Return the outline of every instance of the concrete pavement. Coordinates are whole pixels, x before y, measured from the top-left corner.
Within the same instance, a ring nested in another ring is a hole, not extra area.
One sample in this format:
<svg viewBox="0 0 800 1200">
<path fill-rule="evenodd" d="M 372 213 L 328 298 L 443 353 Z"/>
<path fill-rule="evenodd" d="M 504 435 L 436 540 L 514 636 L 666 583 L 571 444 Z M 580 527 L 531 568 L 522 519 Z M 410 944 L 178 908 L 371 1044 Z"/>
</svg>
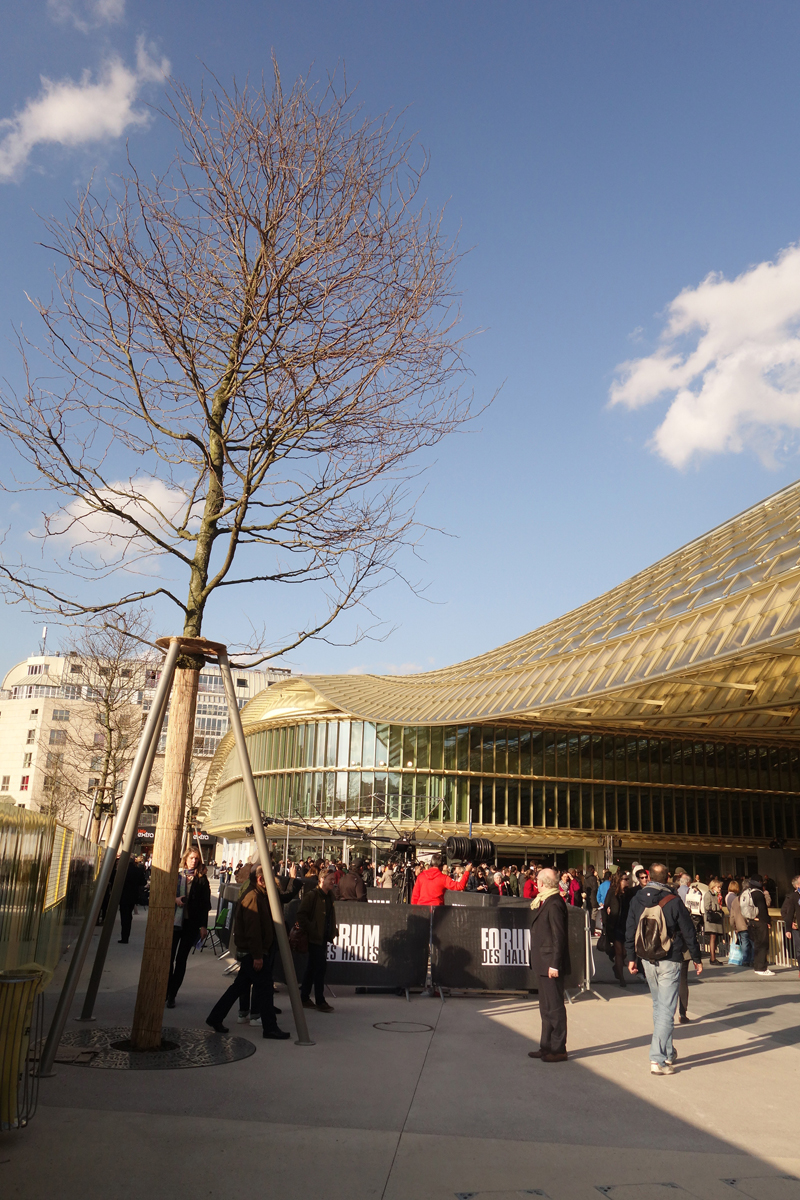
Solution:
<svg viewBox="0 0 800 1200">
<path fill-rule="evenodd" d="M 796 971 L 783 971 L 767 981 L 733 968 L 707 969 L 690 991 L 691 1024 L 677 1030 L 678 1070 L 674 1077 L 650 1077 L 647 1060 L 651 1028 L 649 992 L 640 984 L 618 989 L 604 959 L 598 991 L 608 999 L 582 998 L 569 1008 L 569 1063 L 548 1065 L 526 1058 L 540 1028 L 536 1002 L 523 997 L 433 999 L 362 996 L 338 987 L 332 1016 L 308 1012 L 314 1048 L 262 1041 L 259 1028 L 231 1024 L 231 1031 L 257 1041 L 256 1055 L 231 1065 L 182 1071 L 128 1072 L 60 1065 L 54 1078 L 42 1081 L 39 1111 L 27 1129 L 0 1136 L 0 1193 L 4 1198 L 54 1195 L 60 1200 L 132 1197 L 160 1200 L 188 1187 L 197 1197 L 226 1197 L 257 1186 L 289 1200 L 321 1192 L 331 1199 L 448 1200 L 465 1195 L 495 1200 L 534 1194 L 557 1200 L 664 1200 L 668 1198 L 800 1200 L 800 1152 L 795 1149 L 794 1095 L 800 1060 L 799 983 Z M 98 1024 L 130 1024 L 145 920 L 138 916 L 129 946 L 113 943 L 97 1006 Z M 226 983 L 220 961 L 194 954 L 169 1024 L 199 1027 Z M 383 1032 L 377 1024 L 409 1021 L 432 1027 L 420 1032 Z M 291 1029 L 288 997 L 280 1023 Z"/>
</svg>

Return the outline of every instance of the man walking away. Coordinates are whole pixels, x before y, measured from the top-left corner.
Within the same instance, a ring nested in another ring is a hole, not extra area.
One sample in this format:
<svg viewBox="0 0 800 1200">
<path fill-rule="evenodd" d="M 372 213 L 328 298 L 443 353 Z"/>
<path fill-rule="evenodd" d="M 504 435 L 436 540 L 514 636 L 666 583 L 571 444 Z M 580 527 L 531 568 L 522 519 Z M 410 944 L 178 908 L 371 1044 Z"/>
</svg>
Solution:
<svg viewBox="0 0 800 1200">
<path fill-rule="evenodd" d="M 351 865 L 348 872 L 342 876 L 338 884 L 338 899 L 344 901 L 352 901 L 367 902 L 366 886 L 362 876 L 364 864 L 363 859 L 357 859 Z"/>
<path fill-rule="evenodd" d="M 138 900 L 139 894 L 146 882 L 146 875 L 143 867 L 136 859 L 130 859 L 128 865 L 119 903 L 121 926 L 121 937 L 118 941 L 122 944 L 128 943 L 131 930 L 133 912 Z"/>
<path fill-rule="evenodd" d="M 653 1002 L 653 1034 L 650 1051 L 650 1071 L 657 1075 L 673 1075 L 676 1056 L 673 1044 L 674 1015 L 678 1002 L 681 968 L 685 949 L 689 952 L 698 975 L 702 972 L 699 948 L 693 924 L 685 905 L 667 885 L 668 873 L 665 864 L 655 863 L 649 868 L 650 882 L 631 900 L 626 929 L 626 953 L 630 974 L 637 974 L 637 957 L 641 959 Z"/>
<path fill-rule="evenodd" d="M 740 895 L 740 912 L 747 922 L 748 929 L 753 946 L 754 957 L 753 961 L 755 974 L 762 977 L 773 976 L 775 973 L 767 967 L 770 920 L 766 898 L 762 886 L 762 877 L 757 875 L 750 878 L 748 887 Z"/>
<path fill-rule="evenodd" d="M 785 925 L 785 935 L 789 942 L 789 946 L 800 967 L 800 874 L 792 879 L 792 891 L 787 894 L 781 909 L 781 915 Z"/>
<path fill-rule="evenodd" d="M 263 870 L 259 863 L 252 867 L 250 883 L 240 899 L 234 920 L 234 938 L 240 960 L 240 969 L 232 984 L 221 997 L 208 1016 L 206 1023 L 217 1033 L 228 1033 L 223 1021 L 233 1004 L 251 987 L 253 995 L 251 1008 L 260 1014 L 264 1038 L 275 1040 L 289 1039 L 291 1034 L 278 1028 L 273 998 L 272 970 L 277 947 Z"/>
<path fill-rule="evenodd" d="M 336 873 L 332 870 L 321 874 L 318 887 L 304 895 L 297 918 L 301 930 L 308 938 L 308 961 L 301 987 L 301 1000 L 305 1008 L 315 1008 L 324 1014 L 335 1011 L 324 999 L 324 985 L 327 962 L 327 944 L 335 940 L 338 934 L 334 906 L 334 891 L 336 884 Z M 315 1004 L 309 999 L 313 987 L 315 995 Z"/>
<path fill-rule="evenodd" d="M 565 978 L 571 970 L 568 941 L 568 919 L 566 903 L 560 893 L 558 873 L 547 867 L 538 873 L 538 893 L 531 905 L 533 911 L 530 952 L 531 969 L 538 975 L 540 1013 L 542 1025 L 539 1050 L 529 1052 L 529 1056 L 549 1063 L 567 1061 L 568 1057 L 566 1048 L 567 1020 L 564 996 Z"/>
</svg>

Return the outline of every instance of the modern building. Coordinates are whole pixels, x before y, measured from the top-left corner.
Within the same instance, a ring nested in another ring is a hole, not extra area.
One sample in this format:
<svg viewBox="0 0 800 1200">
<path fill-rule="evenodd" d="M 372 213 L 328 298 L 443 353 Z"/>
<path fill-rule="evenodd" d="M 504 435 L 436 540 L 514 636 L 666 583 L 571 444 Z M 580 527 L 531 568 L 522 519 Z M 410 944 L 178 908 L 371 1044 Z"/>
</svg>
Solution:
<svg viewBox="0 0 800 1200">
<path fill-rule="evenodd" d="M 83 832 L 88 827 L 95 804 L 106 813 L 123 790 L 144 716 L 151 707 L 159 672 L 139 660 L 108 666 L 73 653 L 32 655 L 8 671 L 0 691 L 0 798 L 35 811 L 50 811 L 66 824 Z M 209 666 L 201 671 L 194 740 L 192 787 L 199 801 L 207 771 L 228 725 L 228 711 L 219 667 Z M 277 680 L 284 680 L 291 673 L 286 670 L 235 670 L 234 679 L 241 708 Z M 157 757 L 142 819 L 142 841 L 150 840 L 156 823 L 162 771 Z M 103 768 L 108 758 L 114 759 L 111 774 L 104 787 Z M 114 690 L 111 718 L 104 701 L 110 689 Z M 159 749 L 163 757 L 168 714 Z"/>
<path fill-rule="evenodd" d="M 286 834 L 299 851 L 300 827 L 281 825 L 288 818 L 307 822 L 303 847 L 334 838 L 357 840 L 414 831 L 420 840 L 467 833 L 495 840 L 501 862 L 548 855 L 572 863 L 661 858 L 701 872 L 753 870 L 758 862 L 786 876 L 800 853 L 800 482 L 763 501 L 579 609 L 489 653 L 445 669 L 407 676 L 310 676 L 289 679 L 258 695 L 242 712 L 261 805 L 276 839 Z M 249 822 L 236 749 L 229 733 L 222 738 L 208 774 L 201 812 L 208 830 L 230 839 L 242 838 Z"/>
</svg>

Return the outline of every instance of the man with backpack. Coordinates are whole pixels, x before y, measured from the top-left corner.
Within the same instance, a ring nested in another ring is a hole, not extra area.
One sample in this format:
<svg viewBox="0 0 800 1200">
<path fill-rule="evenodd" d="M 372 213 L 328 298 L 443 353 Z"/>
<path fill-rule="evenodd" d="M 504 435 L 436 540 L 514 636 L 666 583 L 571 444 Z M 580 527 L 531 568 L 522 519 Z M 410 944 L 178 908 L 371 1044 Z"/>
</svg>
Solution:
<svg viewBox="0 0 800 1200">
<path fill-rule="evenodd" d="M 767 901 L 763 889 L 762 877 L 757 875 L 750 878 L 748 887 L 743 890 L 739 899 L 740 914 L 745 918 L 753 947 L 753 958 L 754 974 L 763 977 L 768 977 L 776 974 L 767 966 L 770 920 Z"/>
<path fill-rule="evenodd" d="M 693 924 L 685 905 L 667 884 L 668 872 L 664 863 L 653 863 L 649 869 L 650 880 L 631 901 L 626 928 L 626 952 L 629 970 L 633 974 L 638 973 L 637 958 L 641 960 L 653 1001 L 653 1035 L 650 1051 L 650 1071 L 656 1075 L 673 1075 L 676 1056 L 673 1044 L 674 1016 L 678 1001 L 681 967 L 685 950 L 689 953 L 698 976 L 702 970 L 699 948 Z"/>
</svg>

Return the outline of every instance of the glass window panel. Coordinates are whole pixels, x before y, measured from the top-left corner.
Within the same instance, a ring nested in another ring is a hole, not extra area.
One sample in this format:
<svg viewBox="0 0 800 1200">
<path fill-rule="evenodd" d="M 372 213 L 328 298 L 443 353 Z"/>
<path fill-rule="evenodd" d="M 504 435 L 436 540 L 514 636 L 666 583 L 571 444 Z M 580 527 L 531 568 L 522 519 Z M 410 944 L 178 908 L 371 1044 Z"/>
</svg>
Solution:
<svg viewBox="0 0 800 1200">
<path fill-rule="evenodd" d="M 612 788 L 605 788 L 605 830 L 612 831 L 616 830 L 617 824 L 616 789 Z"/>
<path fill-rule="evenodd" d="M 719 807 L 719 801 L 716 793 L 707 793 L 707 799 L 708 811 L 709 833 L 712 836 L 719 836 L 720 832 Z"/>
<path fill-rule="evenodd" d="M 791 778 L 789 749 L 781 747 L 779 753 L 779 777 L 780 783 L 775 785 L 782 790 L 788 790 L 791 786 Z"/>
<path fill-rule="evenodd" d="M 672 835 L 675 831 L 675 819 L 673 795 L 671 789 L 665 789 L 662 793 L 664 832 Z"/>
<path fill-rule="evenodd" d="M 278 741 L 277 760 L 276 765 L 277 769 L 283 768 L 286 764 L 286 746 L 287 732 L 286 728 L 282 728 L 277 731 L 278 735 Z"/>
<path fill-rule="evenodd" d="M 646 783 L 650 781 L 650 743 L 648 738 L 640 738 L 638 741 L 638 773 L 636 777 L 641 782 Z"/>
<path fill-rule="evenodd" d="M 519 822 L 521 826 L 530 826 L 532 822 L 531 793 L 531 785 L 523 782 L 520 786 L 520 813 Z"/>
<path fill-rule="evenodd" d="M 293 766 L 302 768 L 305 764 L 305 745 L 306 731 L 307 727 L 303 725 L 296 726 L 295 744 L 294 761 Z"/>
<path fill-rule="evenodd" d="M 389 754 L 389 726 L 385 724 L 378 724 L 376 727 L 376 749 L 375 756 L 376 766 L 385 770 L 388 766 Z"/>
<path fill-rule="evenodd" d="M 535 776 L 542 776 L 544 773 L 544 738 L 543 731 L 531 731 L 531 773 Z"/>
<path fill-rule="evenodd" d="M 580 734 L 579 739 L 578 751 L 579 767 L 578 772 L 581 778 L 591 778 L 591 735 L 587 734 Z"/>
<path fill-rule="evenodd" d="M 457 734 L 457 742 L 458 750 L 457 754 L 458 770 L 467 770 L 469 767 L 469 726 L 458 727 Z"/>
<path fill-rule="evenodd" d="M 374 773 L 370 771 L 364 771 L 361 775 L 361 782 L 359 806 L 359 815 L 368 818 L 372 815 L 374 787 Z"/>
<path fill-rule="evenodd" d="M 389 759 L 389 769 L 401 767 L 403 762 L 402 748 L 403 738 L 403 730 L 402 726 L 396 725 L 390 725 L 390 732 Z"/>
<path fill-rule="evenodd" d="M 325 790 L 324 811 L 327 816 L 333 815 L 336 790 L 336 776 L 334 772 L 325 772 Z"/>
<path fill-rule="evenodd" d="M 556 770 L 555 736 L 553 732 L 545 731 L 543 735 L 544 741 L 544 776 L 551 777 L 555 776 Z"/>
<path fill-rule="evenodd" d="M 614 740 L 615 742 L 615 763 L 614 778 L 623 781 L 627 779 L 626 746 L 626 738 L 617 736 Z"/>
<path fill-rule="evenodd" d="M 363 722 L 352 721 L 350 729 L 350 752 L 349 764 L 353 767 L 360 768 L 362 763 L 363 743 Z"/>
<path fill-rule="evenodd" d="M 451 771 L 456 769 L 457 761 L 456 753 L 457 739 L 457 732 L 456 727 L 449 726 L 444 728 L 444 766 L 445 770 Z"/>
<path fill-rule="evenodd" d="M 399 819 L 399 807 L 400 785 L 401 777 L 399 773 L 395 772 L 390 772 L 388 776 L 388 812 L 391 819 Z"/>
<path fill-rule="evenodd" d="M 661 739 L 658 744 L 659 746 L 660 768 L 659 779 L 664 783 L 674 783 L 672 775 L 672 764 L 671 741 Z"/>
<path fill-rule="evenodd" d="M 507 732 L 507 751 L 508 755 L 507 764 L 507 770 L 509 775 L 517 775 L 520 773 L 519 762 L 519 730 L 510 728 Z"/>
<path fill-rule="evenodd" d="M 592 795 L 592 786 L 584 783 L 581 787 L 581 827 L 586 830 L 591 830 L 593 826 Z"/>
<path fill-rule="evenodd" d="M 294 766 L 294 755 L 296 730 L 294 726 L 289 726 L 286 730 L 286 736 L 284 750 L 283 764 L 286 768 L 290 768 Z"/>
<path fill-rule="evenodd" d="M 533 807 L 532 822 L 534 827 L 544 827 L 544 785 L 541 783 L 534 783 L 531 790 L 532 802 Z"/>
<path fill-rule="evenodd" d="M 328 768 L 335 766 L 337 762 L 337 754 L 338 722 L 329 722 L 327 726 L 327 739 L 325 764 Z"/>
<path fill-rule="evenodd" d="M 547 783 L 544 789 L 544 805 L 545 827 L 555 827 L 556 823 L 556 799 L 555 788 L 553 784 Z"/>
<path fill-rule="evenodd" d="M 761 805 L 763 834 L 760 836 L 771 838 L 775 838 L 775 832 L 772 801 L 772 797 L 763 797 Z"/>
<path fill-rule="evenodd" d="M 315 748 L 315 754 L 314 765 L 319 768 L 325 766 L 325 747 L 326 741 L 327 723 L 322 722 L 316 725 Z"/>
<path fill-rule="evenodd" d="M 491 726 L 484 726 L 482 730 L 482 771 L 486 774 L 490 774 L 494 773 L 494 728 Z"/>
<path fill-rule="evenodd" d="M 531 739 L 532 735 L 530 730 L 523 730 L 520 734 L 520 775 L 530 775 L 532 770 L 531 745 Z"/>
<path fill-rule="evenodd" d="M 456 820 L 461 823 L 466 823 L 469 818 L 469 780 L 465 778 L 461 778 L 457 780 L 457 815 Z"/>
<path fill-rule="evenodd" d="M 697 811 L 697 823 L 699 835 L 708 835 L 709 831 L 708 804 L 708 799 L 705 793 L 699 792 L 696 797 Z"/>
<path fill-rule="evenodd" d="M 555 768 L 553 774 L 559 777 L 563 777 L 567 776 L 569 771 L 567 751 L 568 735 L 566 731 L 558 730 L 555 736 Z"/>
<path fill-rule="evenodd" d="M 625 788 L 617 788 L 617 828 L 621 831 L 628 831 L 628 817 L 629 789 Z M 638 789 L 630 789 L 635 796 Z"/>
<path fill-rule="evenodd" d="M 797 801 L 792 797 L 787 797 L 784 802 L 786 829 L 786 837 L 793 840 L 798 836 L 797 821 Z"/>
<path fill-rule="evenodd" d="M 753 837 L 760 838 L 764 836 L 763 827 L 763 810 L 760 797 L 753 797 L 751 804 L 751 817 L 753 829 Z"/>
<path fill-rule="evenodd" d="M 592 767 L 591 773 L 593 778 L 600 779 L 603 777 L 603 739 L 601 734 L 591 734 L 591 741 Z"/>
<path fill-rule="evenodd" d="M 501 726 L 494 729 L 495 753 L 495 757 L 494 770 L 496 774 L 507 774 L 507 730 Z"/>
<path fill-rule="evenodd" d="M 772 800 L 772 806 L 774 826 L 774 837 L 785 840 L 787 836 L 785 829 L 783 801 L 783 797 L 774 797 Z"/>
<path fill-rule="evenodd" d="M 603 755 L 604 759 L 603 778 L 607 780 L 612 780 L 615 776 L 615 740 L 613 735 L 603 735 Z"/>
<path fill-rule="evenodd" d="M 758 748 L 754 746 L 747 747 L 748 763 L 748 786 L 756 791 L 759 787 L 758 766 Z"/>
<path fill-rule="evenodd" d="M 415 781 L 414 818 L 419 821 L 425 820 L 427 816 L 427 777 L 417 775 Z"/>
<path fill-rule="evenodd" d="M 406 768 L 414 768 L 416 761 L 416 727 L 410 726 L 405 726 L 403 732 L 403 743 L 402 766 Z"/>
<path fill-rule="evenodd" d="M 431 776 L 428 779 L 428 819 L 432 821 L 440 822 L 444 819 L 442 812 L 442 782 L 441 777 Z"/>
<path fill-rule="evenodd" d="M 519 785 L 515 782 L 509 782 L 507 788 L 507 824 L 516 826 L 520 824 L 518 804 L 519 804 Z"/>
<path fill-rule="evenodd" d="M 705 772 L 704 783 L 708 786 L 716 786 L 716 758 L 715 745 L 712 743 L 705 743 L 704 750 Z"/>
<path fill-rule="evenodd" d="M 349 772 L 348 785 L 347 813 L 354 816 L 358 814 L 361 791 L 361 777 L 360 772 L 354 771 Z"/>
<path fill-rule="evenodd" d="M 759 788 L 768 790 L 771 786 L 770 782 L 769 759 L 770 759 L 769 748 L 765 746 L 758 746 L 759 768 Z"/>
<path fill-rule="evenodd" d="M 481 782 L 472 778 L 469 782 L 469 804 L 470 818 L 473 823 L 480 823 L 481 817 Z"/>
<path fill-rule="evenodd" d="M 661 743 L 660 739 L 651 738 L 649 741 L 649 753 L 650 765 L 649 774 L 650 782 L 657 783 L 662 782 L 661 764 L 660 757 Z"/>
<path fill-rule="evenodd" d="M 348 773 L 344 771 L 339 771 L 336 775 L 336 792 L 334 813 L 338 816 L 344 816 L 347 810 L 348 788 Z"/>
<path fill-rule="evenodd" d="M 421 726 L 417 728 L 417 752 L 416 765 L 418 769 L 429 769 L 430 765 L 430 729 L 426 726 Z"/>
<path fill-rule="evenodd" d="M 557 813 L 558 827 L 563 829 L 568 828 L 567 795 L 567 785 L 562 783 L 557 786 Z"/>
<path fill-rule="evenodd" d="M 629 789 L 628 806 L 628 819 L 629 823 L 628 828 L 632 831 L 640 831 L 640 800 L 639 789 Z"/>
<path fill-rule="evenodd" d="M 580 803 L 580 785 L 576 783 L 572 783 L 569 787 L 569 825 L 571 829 L 581 829 Z"/>
<path fill-rule="evenodd" d="M 443 777 L 440 784 L 442 799 L 442 820 L 449 823 L 457 820 L 456 791 L 456 780 L 452 777 Z"/>
<path fill-rule="evenodd" d="M 363 728 L 362 768 L 374 769 L 375 761 L 376 733 L 376 728 L 374 724 L 369 722 L 365 722 Z"/>
<path fill-rule="evenodd" d="M 480 726 L 470 726 L 470 739 L 469 768 L 471 772 L 480 773 L 481 768 L 482 730 Z"/>
<path fill-rule="evenodd" d="M 731 744 L 725 745 L 726 765 L 726 774 L 727 786 L 733 788 L 737 787 L 737 772 L 738 746 Z"/>
<path fill-rule="evenodd" d="M 684 792 L 685 799 L 686 821 L 686 832 L 690 835 L 697 835 L 697 794 L 691 791 Z"/>
<path fill-rule="evenodd" d="M 673 798 L 675 813 L 675 832 L 678 834 L 686 834 L 685 794 L 681 791 L 674 791 Z"/>
<path fill-rule="evenodd" d="M 568 756 L 567 773 L 570 778 L 578 778 L 580 774 L 580 735 L 576 732 L 570 732 L 567 736 L 567 752 Z"/>
<path fill-rule="evenodd" d="M 430 731 L 430 767 L 434 770 L 442 770 L 444 765 L 444 729 L 441 727 L 432 727 Z"/>
<path fill-rule="evenodd" d="M 779 790 L 781 786 L 780 779 L 779 754 L 777 747 L 770 747 L 768 751 L 769 771 L 769 785 L 770 790 Z"/>
<path fill-rule="evenodd" d="M 495 783 L 495 809 L 494 818 L 495 824 L 500 825 L 506 824 L 506 785 L 504 780 L 497 780 Z"/>
<path fill-rule="evenodd" d="M 493 785 L 491 781 L 484 781 L 482 787 L 481 819 L 483 824 L 493 824 Z"/>
<path fill-rule="evenodd" d="M 790 751 L 790 768 L 791 776 L 790 787 L 793 792 L 800 792 L 800 750 L 793 748 Z"/>
<path fill-rule="evenodd" d="M 409 773 L 402 774 L 401 809 L 401 819 L 410 820 L 412 816 L 412 811 L 414 780 L 414 775 Z"/>
<path fill-rule="evenodd" d="M 639 793 L 639 823 L 642 828 L 642 833 L 652 833 L 653 827 L 653 810 L 650 801 L 650 793 L 647 788 L 642 788 Z"/>
<path fill-rule="evenodd" d="M 372 811 L 373 815 L 377 817 L 382 816 L 386 813 L 387 797 L 388 793 L 387 788 L 388 773 L 384 770 L 382 771 L 376 771 L 374 777 L 374 791 Z"/>
<path fill-rule="evenodd" d="M 662 793 L 655 789 L 650 792 L 650 800 L 652 808 L 652 829 L 654 833 L 661 833 L 664 831 L 663 808 L 663 798 Z"/>
<path fill-rule="evenodd" d="M 731 829 L 730 798 L 726 795 L 720 795 L 717 799 L 719 818 L 720 831 L 723 836 L 731 836 Z"/>
<path fill-rule="evenodd" d="M 340 768 L 346 768 L 349 764 L 350 734 L 350 721 L 339 721 L 338 750 L 336 765 Z"/>
<path fill-rule="evenodd" d="M 304 765 L 307 767 L 312 767 L 315 761 L 314 757 L 317 726 L 313 724 L 308 724 L 305 728 L 305 761 Z"/>
</svg>

